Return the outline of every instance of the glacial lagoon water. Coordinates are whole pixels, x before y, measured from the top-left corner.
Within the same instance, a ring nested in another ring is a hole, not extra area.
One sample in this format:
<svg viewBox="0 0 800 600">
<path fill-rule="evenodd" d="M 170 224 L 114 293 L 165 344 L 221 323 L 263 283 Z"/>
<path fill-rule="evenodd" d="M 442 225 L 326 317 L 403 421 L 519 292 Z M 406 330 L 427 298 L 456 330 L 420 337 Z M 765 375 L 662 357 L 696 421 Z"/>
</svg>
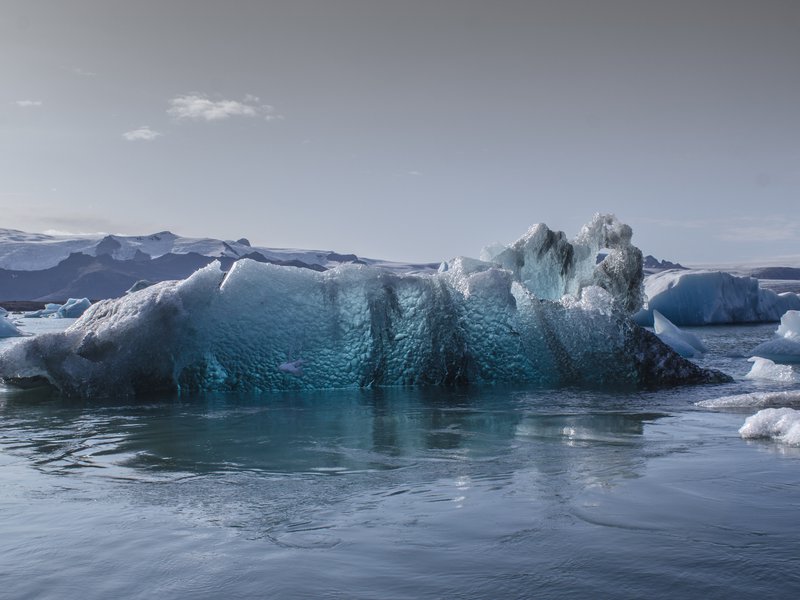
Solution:
<svg viewBox="0 0 800 600">
<path fill-rule="evenodd" d="M 695 407 L 697 401 L 747 392 L 796 389 L 800 386 L 742 379 L 751 366 L 742 353 L 771 336 L 775 325 L 692 328 L 712 350 L 700 363 L 733 374 L 736 383 L 639 392 L 485 387 L 462 389 L 384 389 L 307 393 L 156 396 L 136 401 L 71 401 L 42 390 L 0 390 L 0 597 L 17 599 L 193 598 L 797 598 L 800 588 L 800 449 L 771 441 L 743 441 L 736 431 L 756 409 L 712 410 Z"/>
</svg>

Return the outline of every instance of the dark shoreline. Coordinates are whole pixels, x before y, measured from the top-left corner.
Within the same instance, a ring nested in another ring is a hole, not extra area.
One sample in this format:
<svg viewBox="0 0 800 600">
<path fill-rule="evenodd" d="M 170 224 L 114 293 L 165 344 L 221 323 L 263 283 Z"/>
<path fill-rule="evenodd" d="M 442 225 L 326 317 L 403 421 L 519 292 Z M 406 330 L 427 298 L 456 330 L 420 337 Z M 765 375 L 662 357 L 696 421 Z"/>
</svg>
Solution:
<svg viewBox="0 0 800 600">
<path fill-rule="evenodd" d="M 43 309 L 45 306 L 45 302 L 21 300 L 12 300 L 6 301 L 0 301 L 0 306 L 10 312 L 23 312 L 39 310 Z M 58 302 L 59 304 L 63 304 L 65 302 Z"/>
</svg>

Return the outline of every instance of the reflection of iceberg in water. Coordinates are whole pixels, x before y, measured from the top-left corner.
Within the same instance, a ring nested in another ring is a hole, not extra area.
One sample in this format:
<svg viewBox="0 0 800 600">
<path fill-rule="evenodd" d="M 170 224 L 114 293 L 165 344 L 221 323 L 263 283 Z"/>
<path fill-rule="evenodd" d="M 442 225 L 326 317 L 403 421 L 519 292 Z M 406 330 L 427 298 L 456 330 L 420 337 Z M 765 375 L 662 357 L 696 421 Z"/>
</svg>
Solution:
<svg viewBox="0 0 800 600">
<path fill-rule="evenodd" d="M 137 478 L 169 478 L 225 472 L 338 474 L 357 471 L 386 471 L 428 461 L 436 477 L 452 478 L 462 463 L 486 464 L 504 455 L 504 466 L 527 471 L 531 466 L 542 472 L 561 471 L 565 465 L 575 463 L 573 472 L 601 471 L 613 477 L 613 461 L 600 457 L 623 445 L 635 449 L 643 444 L 644 425 L 661 417 L 655 413 L 620 413 L 539 415 L 529 412 L 546 400 L 532 392 L 518 398 L 497 387 L 468 390 L 382 388 L 370 390 L 344 390 L 320 393 L 282 394 L 265 403 L 261 395 L 210 393 L 185 397 L 179 402 L 172 396 L 145 405 L 111 404 L 87 407 L 68 403 L 51 412 L 30 401 L 40 395 L 35 391 L 12 394 L 0 408 L 0 416 L 7 424 L 2 432 L 11 447 L 32 456 L 40 469 L 56 471 L 103 467 L 110 468 L 107 474 Z M 628 474 L 632 464 L 615 471 Z M 569 452 L 576 446 L 589 452 Z M 504 469 L 495 476 L 508 477 Z"/>
<path fill-rule="evenodd" d="M 571 242 L 540 224 L 510 247 L 492 254 L 493 263 L 461 258 L 443 264 L 438 274 L 404 275 L 359 265 L 344 265 L 323 273 L 241 260 L 226 275 L 214 263 L 183 281 L 161 283 L 119 299 L 97 303 L 67 331 L 23 341 L 0 354 L 0 377 L 10 382 L 44 378 L 67 394 L 81 396 L 146 393 L 155 389 L 258 390 L 311 389 L 397 385 L 521 382 L 542 385 L 653 385 L 722 380 L 725 376 L 705 371 L 680 358 L 648 332 L 634 325 L 628 315 L 641 306 L 641 252 L 630 244 L 631 229 L 608 216 L 598 216 Z M 285 349 L 294 347 L 300 337 L 303 341 L 302 372 L 287 373 Z M 595 257 L 603 247 L 610 251 L 598 265 Z"/>
</svg>

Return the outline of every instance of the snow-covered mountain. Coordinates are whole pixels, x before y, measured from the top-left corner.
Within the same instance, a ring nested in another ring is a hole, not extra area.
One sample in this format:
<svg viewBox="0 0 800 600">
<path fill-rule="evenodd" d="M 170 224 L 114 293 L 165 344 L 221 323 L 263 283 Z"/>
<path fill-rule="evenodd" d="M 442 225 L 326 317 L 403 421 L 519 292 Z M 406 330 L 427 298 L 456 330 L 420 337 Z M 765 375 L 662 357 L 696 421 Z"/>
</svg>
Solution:
<svg viewBox="0 0 800 600">
<path fill-rule="evenodd" d="M 103 235 L 51 235 L 25 232 L 8 229 L 0 229 L 0 268 L 10 270 L 42 270 L 54 267 L 73 253 L 95 256 L 107 255 L 116 260 L 123 261 L 143 258 L 142 253 L 152 259 L 168 254 L 188 254 L 193 253 L 208 257 L 236 259 L 256 251 L 266 258 L 285 261 L 298 260 L 310 265 L 328 266 L 332 261 L 328 258 L 332 253 L 328 251 L 283 249 L 254 247 L 244 238 L 234 241 L 226 241 L 210 238 L 195 238 L 183 237 L 167 231 L 141 236 Z"/>
<path fill-rule="evenodd" d="M 141 236 L 103 235 L 50 235 L 0 228 L 0 300 L 63 300 L 69 297 L 87 297 L 96 299 L 120 296 L 138 280 L 159 281 L 184 278 L 214 260 L 219 260 L 226 270 L 234 262 L 242 258 L 321 271 L 345 263 L 372 264 L 399 271 L 427 271 L 435 269 L 439 264 L 410 264 L 360 258 L 354 254 L 342 254 L 332 251 L 270 248 L 251 245 L 247 239 L 231 240 L 183 237 L 167 231 Z"/>
</svg>

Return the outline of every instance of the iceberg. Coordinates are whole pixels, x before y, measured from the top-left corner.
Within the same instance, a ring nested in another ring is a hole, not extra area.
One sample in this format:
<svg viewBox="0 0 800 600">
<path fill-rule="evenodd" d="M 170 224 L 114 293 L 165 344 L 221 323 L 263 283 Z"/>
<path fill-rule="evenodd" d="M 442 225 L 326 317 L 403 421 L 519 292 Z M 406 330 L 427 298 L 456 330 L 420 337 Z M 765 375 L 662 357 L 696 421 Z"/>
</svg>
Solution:
<svg viewBox="0 0 800 600">
<path fill-rule="evenodd" d="M 323 272 L 240 259 L 226 274 L 215 262 L 181 281 L 162 282 L 119 298 L 95 303 L 66 331 L 30 338 L 0 352 L 0 379 L 12 384 L 44 379 L 69 396 L 136 395 L 158 390 L 261 390 L 318 389 L 377 386 L 524 383 L 546 386 L 650 386 L 729 381 L 725 374 L 702 369 L 677 355 L 651 333 L 637 326 L 628 315 L 641 304 L 641 254 L 630 242 L 630 228 L 611 217 L 598 215 L 572 242 L 540 226 L 488 262 L 460 257 L 442 264 L 438 273 L 406 274 L 366 265 L 344 264 Z M 602 262 L 596 265 L 596 248 L 611 250 Z"/>
<path fill-rule="evenodd" d="M 755 347 L 751 352 L 751 356 L 763 357 L 779 363 L 800 363 L 800 311 L 790 309 L 781 318 L 781 323 L 777 330 L 774 338 Z"/>
<path fill-rule="evenodd" d="M 768 438 L 792 446 L 800 446 L 800 411 L 790 408 L 767 408 L 761 410 L 753 416 L 747 418 L 744 424 L 739 430 L 740 436 L 744 439 L 751 439 Z"/>
<path fill-rule="evenodd" d="M 800 310 L 800 296 L 790 292 L 778 294 L 772 290 L 760 288 L 757 278 L 739 277 L 724 272 L 699 270 L 668 270 L 648 276 L 645 280 L 644 291 L 647 301 L 646 307 L 636 315 L 636 321 L 641 325 L 653 325 L 653 310 L 658 311 L 673 323 L 680 326 L 749 322 L 778 321 L 787 310 Z"/>
<path fill-rule="evenodd" d="M 682 331 L 656 310 L 653 311 L 654 323 L 654 330 L 657 336 L 665 343 L 683 357 L 690 358 L 702 355 L 708 351 L 706 347 L 700 339 L 693 333 Z"/>
</svg>

